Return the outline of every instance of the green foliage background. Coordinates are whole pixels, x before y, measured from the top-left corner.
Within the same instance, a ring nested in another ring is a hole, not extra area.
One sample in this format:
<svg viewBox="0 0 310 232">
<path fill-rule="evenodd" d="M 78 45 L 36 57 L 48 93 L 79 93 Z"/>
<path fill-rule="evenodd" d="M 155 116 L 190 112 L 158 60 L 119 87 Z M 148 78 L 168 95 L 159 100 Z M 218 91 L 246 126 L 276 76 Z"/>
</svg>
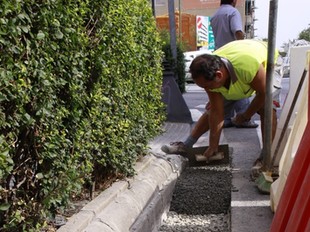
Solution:
<svg viewBox="0 0 310 232">
<path fill-rule="evenodd" d="M 133 166 L 139 155 L 145 154 L 149 140 L 159 132 L 164 110 L 161 102 L 162 56 L 161 45 L 148 0 L 77 0 L 73 1 L 53 0 L 2 0 L 0 10 L 0 145 L 0 225 L 3 231 L 35 231 L 45 226 L 45 220 L 61 206 L 66 205 L 72 193 L 80 191 L 84 183 L 102 179 L 107 173 L 133 174 Z"/>
<path fill-rule="evenodd" d="M 310 27 L 307 28 L 303 30 L 303 31 L 299 33 L 299 35 L 298 39 L 301 39 L 299 40 L 303 39 L 310 42 Z"/>
</svg>

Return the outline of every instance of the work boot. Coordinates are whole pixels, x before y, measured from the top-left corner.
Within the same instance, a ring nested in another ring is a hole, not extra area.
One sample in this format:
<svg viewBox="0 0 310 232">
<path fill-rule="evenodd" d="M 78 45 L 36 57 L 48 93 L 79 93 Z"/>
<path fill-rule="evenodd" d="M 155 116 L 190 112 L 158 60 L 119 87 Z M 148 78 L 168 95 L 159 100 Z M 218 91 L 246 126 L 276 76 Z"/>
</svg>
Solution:
<svg viewBox="0 0 310 232">
<path fill-rule="evenodd" d="M 177 154 L 186 153 L 187 148 L 184 144 L 183 142 L 172 142 L 168 145 L 163 145 L 161 148 L 161 150 L 167 154 Z"/>
</svg>

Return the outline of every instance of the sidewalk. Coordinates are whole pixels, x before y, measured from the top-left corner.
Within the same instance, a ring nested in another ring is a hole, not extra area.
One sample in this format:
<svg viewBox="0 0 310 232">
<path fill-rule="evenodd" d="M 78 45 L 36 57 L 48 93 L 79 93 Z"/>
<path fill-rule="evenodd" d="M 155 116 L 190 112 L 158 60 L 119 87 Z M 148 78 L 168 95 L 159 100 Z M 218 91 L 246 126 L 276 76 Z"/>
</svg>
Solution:
<svg viewBox="0 0 310 232">
<path fill-rule="evenodd" d="M 260 154 L 261 147 L 260 134 L 261 136 L 260 127 L 256 129 L 245 129 L 229 128 L 224 130 L 224 135 L 229 142 L 229 145 L 233 148 L 232 159 L 232 181 L 231 204 L 231 232 L 268 232 L 272 221 L 273 215 L 270 206 L 270 199 L 269 195 L 262 195 L 258 190 L 256 185 L 251 178 L 251 167 Z M 255 122 L 259 124 L 259 121 Z"/>
<path fill-rule="evenodd" d="M 227 128 L 223 129 L 222 135 L 220 140 L 220 144 L 228 144 L 231 152 L 232 187 L 231 194 L 231 210 L 230 215 L 231 219 L 231 223 L 230 227 L 232 232 L 268 232 L 273 218 L 273 214 L 270 208 L 270 201 L 269 195 L 264 195 L 259 192 L 255 183 L 250 177 L 252 165 L 259 155 L 261 150 L 261 136 L 260 127 L 253 129 L 243 129 L 232 127 L 234 128 Z M 199 139 L 195 146 L 204 146 L 208 145 L 208 132 Z M 175 131 L 170 131 L 169 135 L 178 134 L 178 128 L 171 128 Z M 167 141 L 178 141 L 175 139 L 171 139 Z M 165 140 L 165 135 L 160 139 Z M 259 124 L 260 120 L 255 122 Z"/>
<path fill-rule="evenodd" d="M 261 134 L 260 127 L 253 129 L 242 129 L 233 127 L 234 128 L 223 129 L 220 144 L 228 144 L 231 150 L 232 178 L 231 205 L 231 223 L 230 227 L 232 232 L 268 232 L 272 221 L 273 215 L 270 206 L 269 195 L 262 195 L 258 190 L 255 183 L 250 177 L 252 165 L 260 153 L 261 149 Z M 164 143 L 167 143 L 171 141 L 178 141 L 186 137 L 188 132 L 182 128 L 185 126 L 182 124 L 173 124 L 167 123 L 165 128 L 169 131 L 153 142 L 153 148 L 160 154 L 164 154 L 156 149 Z M 208 145 L 208 132 L 198 140 L 195 146 L 204 146 Z M 192 117 L 197 119 L 199 115 Z M 191 110 L 192 112 L 199 114 L 195 111 Z M 259 124 L 260 120 L 255 122 Z M 182 134 L 183 131 L 187 134 Z"/>
</svg>

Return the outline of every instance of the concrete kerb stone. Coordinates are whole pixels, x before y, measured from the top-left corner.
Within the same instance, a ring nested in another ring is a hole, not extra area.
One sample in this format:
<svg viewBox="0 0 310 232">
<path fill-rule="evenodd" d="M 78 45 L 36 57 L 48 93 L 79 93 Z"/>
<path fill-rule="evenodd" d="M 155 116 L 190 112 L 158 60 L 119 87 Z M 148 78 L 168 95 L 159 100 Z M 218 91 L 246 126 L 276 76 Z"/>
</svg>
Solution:
<svg viewBox="0 0 310 232">
<path fill-rule="evenodd" d="M 94 214 L 91 212 L 83 210 L 71 217 L 69 221 L 63 226 L 59 229 L 56 231 L 67 232 L 76 232 L 81 231 L 82 228 L 86 228 L 94 218 Z"/>
<path fill-rule="evenodd" d="M 115 199 L 115 201 L 108 205 L 103 212 L 96 216 L 94 220 L 110 226 L 113 230 L 115 232 L 129 231 L 130 226 L 133 224 L 136 218 L 143 209 L 142 204 L 142 200 L 143 199 L 139 200 L 132 195 L 129 191 L 125 193 Z M 90 231 L 87 226 L 85 231 Z"/>
<path fill-rule="evenodd" d="M 114 183 L 113 183 L 111 187 L 110 187 L 104 191 L 98 196 L 82 208 L 79 213 L 76 214 L 72 216 L 64 226 L 61 227 L 56 231 L 61 232 L 76 232 L 81 231 L 88 226 L 98 213 L 99 213 L 113 201 L 118 195 L 126 189 L 128 188 L 128 182 L 124 181 L 119 181 Z"/>
<path fill-rule="evenodd" d="M 88 226 L 86 230 L 82 230 L 85 232 L 103 232 L 101 231 L 108 232 L 114 232 L 113 228 L 110 227 L 110 226 L 99 221 L 96 221 L 94 222 L 90 225 Z"/>
<path fill-rule="evenodd" d="M 178 177 L 181 173 L 173 172 L 165 182 L 160 191 L 158 188 L 154 193 L 148 205 L 144 209 L 131 227 L 129 231 L 134 232 L 141 232 L 150 231 L 157 232 L 162 223 L 163 220 L 167 217 L 167 213 L 170 208 L 170 204 L 175 185 Z"/>
<path fill-rule="evenodd" d="M 150 154 L 145 157 L 134 166 L 137 174 L 134 178 L 130 178 L 125 181 L 119 181 L 114 183 L 97 197 L 85 206 L 84 206 L 80 212 L 71 217 L 65 225 L 58 229 L 58 232 L 89 231 L 108 231 L 118 232 L 129 231 L 130 227 L 136 222 L 141 214 L 148 215 L 152 215 L 148 221 L 148 226 L 154 227 L 151 223 L 156 223 L 159 219 L 153 217 L 160 217 L 159 213 L 164 211 L 161 209 L 156 209 L 157 213 L 151 212 L 155 207 L 149 207 L 150 202 L 152 202 L 152 198 L 160 196 L 161 202 L 168 204 L 164 198 L 168 199 L 172 196 L 172 190 L 174 187 L 175 181 L 180 174 L 185 165 L 185 160 L 178 156 L 165 157 L 161 158 L 157 155 Z M 166 188 L 171 191 L 162 191 Z M 168 196 L 164 194 L 171 194 Z"/>
</svg>

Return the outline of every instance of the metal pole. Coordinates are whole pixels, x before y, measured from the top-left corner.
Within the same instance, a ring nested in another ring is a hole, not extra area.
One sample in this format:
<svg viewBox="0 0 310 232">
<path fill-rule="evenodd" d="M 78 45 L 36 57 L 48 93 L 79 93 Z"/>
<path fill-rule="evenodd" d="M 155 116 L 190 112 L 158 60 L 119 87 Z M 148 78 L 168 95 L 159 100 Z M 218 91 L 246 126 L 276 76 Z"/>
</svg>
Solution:
<svg viewBox="0 0 310 232">
<path fill-rule="evenodd" d="M 154 17 L 156 17 L 155 12 L 155 0 L 152 0 L 152 12 Z"/>
<path fill-rule="evenodd" d="M 174 60 L 174 65 L 173 70 L 175 70 L 175 68 L 177 64 L 177 53 L 176 36 L 176 28 L 175 17 L 175 13 L 174 0 L 169 0 L 168 3 L 169 19 L 170 37 L 170 44 L 171 48 L 172 56 Z M 175 72 L 174 72 L 175 74 L 176 80 L 177 78 L 177 76 Z"/>
<path fill-rule="evenodd" d="M 182 0 L 179 0 L 179 41 L 181 44 L 182 38 L 182 7 L 181 3 L 182 5 Z"/>
<path fill-rule="evenodd" d="M 277 18 L 278 0 L 270 0 L 269 18 L 268 37 L 268 54 L 267 61 L 266 84 L 266 89 L 265 108 L 264 123 L 265 121 L 264 130 L 263 153 L 263 161 L 265 169 L 271 170 L 271 156 L 272 134 L 272 114 L 273 108 L 272 95 L 273 83 L 274 63 L 275 55 L 274 57 L 275 50 L 276 32 Z"/>
</svg>

